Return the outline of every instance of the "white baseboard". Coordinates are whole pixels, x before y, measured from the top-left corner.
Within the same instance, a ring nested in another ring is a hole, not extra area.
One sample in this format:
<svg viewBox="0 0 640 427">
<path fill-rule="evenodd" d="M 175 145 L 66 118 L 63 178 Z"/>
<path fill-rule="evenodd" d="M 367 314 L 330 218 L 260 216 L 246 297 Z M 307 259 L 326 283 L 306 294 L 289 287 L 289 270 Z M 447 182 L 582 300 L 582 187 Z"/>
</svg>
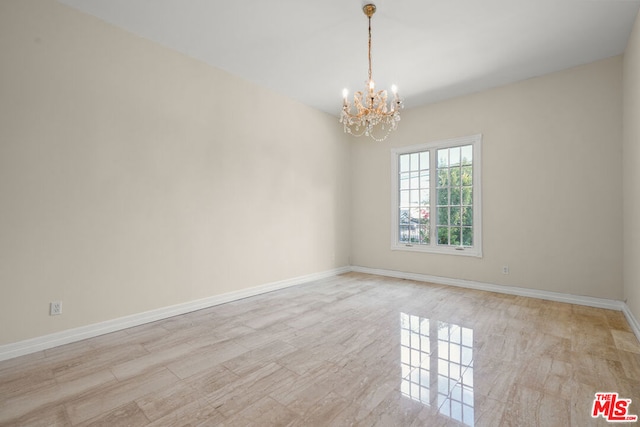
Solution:
<svg viewBox="0 0 640 427">
<path fill-rule="evenodd" d="M 593 307 L 617 310 L 623 312 L 636 337 L 640 340 L 640 324 L 627 305 L 622 301 L 582 296 L 510 286 L 505 286 L 473 281 L 420 274 L 356 266 L 350 266 L 270 283 L 259 286 L 162 308 L 102 322 L 0 346 L 0 361 L 5 360 L 70 343 L 191 312 L 229 302 L 334 276 L 352 271 L 377 275 L 432 283 L 549 300 Z"/>
<path fill-rule="evenodd" d="M 622 310 L 631 328 L 639 341 L 640 341 L 640 322 L 635 317 L 626 303 L 623 303 L 623 308 Z"/>
<path fill-rule="evenodd" d="M 338 275 L 351 271 L 350 266 L 326 271 L 270 283 L 259 286 L 166 307 L 89 325 L 58 332 L 47 335 L 0 346 L 0 361 L 24 355 L 116 331 L 168 318 L 225 303 L 305 283 Z"/>
<path fill-rule="evenodd" d="M 420 281 L 487 291 L 513 295 L 529 297 L 592 307 L 622 311 L 636 337 L 640 342 L 640 322 L 635 317 L 626 303 L 616 300 L 575 295 L 510 286 L 498 285 L 480 282 L 414 273 L 410 273 L 391 270 L 376 269 L 358 266 L 352 266 L 351 271 L 396 278 Z"/>
<path fill-rule="evenodd" d="M 518 287 L 492 284 L 488 283 L 434 276 L 416 273 L 409 273 L 392 270 L 376 269 L 366 267 L 352 266 L 351 271 L 378 275 L 403 279 L 413 280 L 460 287 L 506 294 L 529 297 L 586 306 L 623 311 L 623 306 L 627 306 L 622 301 L 584 296 L 578 296 L 569 294 Z"/>
</svg>

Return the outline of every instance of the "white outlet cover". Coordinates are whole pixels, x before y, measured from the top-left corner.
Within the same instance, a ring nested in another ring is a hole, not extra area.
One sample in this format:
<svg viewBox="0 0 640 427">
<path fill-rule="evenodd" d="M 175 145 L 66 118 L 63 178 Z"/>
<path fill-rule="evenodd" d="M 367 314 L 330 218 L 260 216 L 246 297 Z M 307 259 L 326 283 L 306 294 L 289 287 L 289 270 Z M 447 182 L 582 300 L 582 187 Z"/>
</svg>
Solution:
<svg viewBox="0 0 640 427">
<path fill-rule="evenodd" d="M 50 316 L 59 315 L 62 313 L 62 302 L 58 301 L 59 302 L 51 302 L 50 305 Z"/>
</svg>

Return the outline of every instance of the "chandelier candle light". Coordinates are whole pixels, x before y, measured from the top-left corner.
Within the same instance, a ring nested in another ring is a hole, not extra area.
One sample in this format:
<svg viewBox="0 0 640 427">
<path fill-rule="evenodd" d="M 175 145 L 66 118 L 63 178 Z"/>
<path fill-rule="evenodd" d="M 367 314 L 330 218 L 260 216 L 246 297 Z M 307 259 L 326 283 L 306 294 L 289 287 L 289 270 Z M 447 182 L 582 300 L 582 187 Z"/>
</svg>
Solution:
<svg viewBox="0 0 640 427">
<path fill-rule="evenodd" d="M 387 106 L 387 90 L 375 91 L 375 82 L 372 78 L 371 53 L 371 19 L 377 8 L 374 4 L 368 4 L 363 7 L 363 11 L 368 18 L 369 23 L 368 30 L 368 75 L 367 86 L 364 92 L 359 91 L 355 93 L 353 102 L 356 111 L 352 112 L 351 105 L 348 100 L 348 89 L 343 89 L 343 105 L 340 120 L 344 127 L 344 132 L 357 136 L 368 136 L 377 141 L 384 141 L 391 131 L 396 129 L 400 117 L 399 110 L 403 108 L 402 100 L 398 97 L 397 88 L 394 84 L 391 89 L 394 97 L 393 101 Z M 380 133 L 376 130 L 380 127 Z M 375 131 L 379 136 L 374 135 Z"/>
</svg>

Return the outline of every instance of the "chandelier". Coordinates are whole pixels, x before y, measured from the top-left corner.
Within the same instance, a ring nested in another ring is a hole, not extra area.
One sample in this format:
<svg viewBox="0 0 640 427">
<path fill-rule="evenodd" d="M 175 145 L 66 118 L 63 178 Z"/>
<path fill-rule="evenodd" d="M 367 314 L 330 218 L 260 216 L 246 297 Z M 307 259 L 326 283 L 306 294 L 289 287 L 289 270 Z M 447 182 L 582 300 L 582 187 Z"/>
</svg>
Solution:
<svg viewBox="0 0 640 427">
<path fill-rule="evenodd" d="M 387 90 L 375 91 L 375 84 L 372 78 L 371 53 L 371 19 L 377 8 L 374 4 L 366 4 L 363 8 L 364 13 L 368 18 L 368 78 L 365 91 L 359 91 L 354 94 L 353 103 L 355 107 L 354 113 L 351 104 L 348 100 L 348 89 L 343 89 L 343 105 L 340 120 L 344 128 L 344 132 L 356 136 L 368 136 L 377 141 L 384 141 L 391 131 L 396 129 L 400 117 L 399 110 L 403 108 L 402 100 L 398 96 L 396 85 L 392 85 L 393 101 L 387 104 Z"/>
</svg>

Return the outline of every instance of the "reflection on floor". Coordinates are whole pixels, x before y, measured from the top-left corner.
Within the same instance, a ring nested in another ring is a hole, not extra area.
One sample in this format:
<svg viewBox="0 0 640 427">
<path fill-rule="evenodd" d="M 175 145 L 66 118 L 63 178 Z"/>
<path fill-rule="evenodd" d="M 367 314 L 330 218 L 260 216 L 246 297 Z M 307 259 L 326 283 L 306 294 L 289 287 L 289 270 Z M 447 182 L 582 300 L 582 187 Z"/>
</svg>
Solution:
<svg viewBox="0 0 640 427">
<path fill-rule="evenodd" d="M 620 312 L 355 273 L 348 274 L 238 301 L 25 356 L 0 363 L 0 425 L 38 426 L 117 425 L 148 426 L 268 425 L 521 426 L 572 426 L 609 425 L 602 417 L 593 420 L 591 413 L 595 392 L 617 392 L 621 398 L 632 399 L 629 414 L 640 414 L 640 346 Z"/>
<path fill-rule="evenodd" d="M 400 312 L 401 370 L 401 389 L 402 395 L 429 406 L 437 404 L 438 412 L 468 426 L 474 426 L 473 365 L 473 330 L 450 323 L 434 321 Z"/>
</svg>

